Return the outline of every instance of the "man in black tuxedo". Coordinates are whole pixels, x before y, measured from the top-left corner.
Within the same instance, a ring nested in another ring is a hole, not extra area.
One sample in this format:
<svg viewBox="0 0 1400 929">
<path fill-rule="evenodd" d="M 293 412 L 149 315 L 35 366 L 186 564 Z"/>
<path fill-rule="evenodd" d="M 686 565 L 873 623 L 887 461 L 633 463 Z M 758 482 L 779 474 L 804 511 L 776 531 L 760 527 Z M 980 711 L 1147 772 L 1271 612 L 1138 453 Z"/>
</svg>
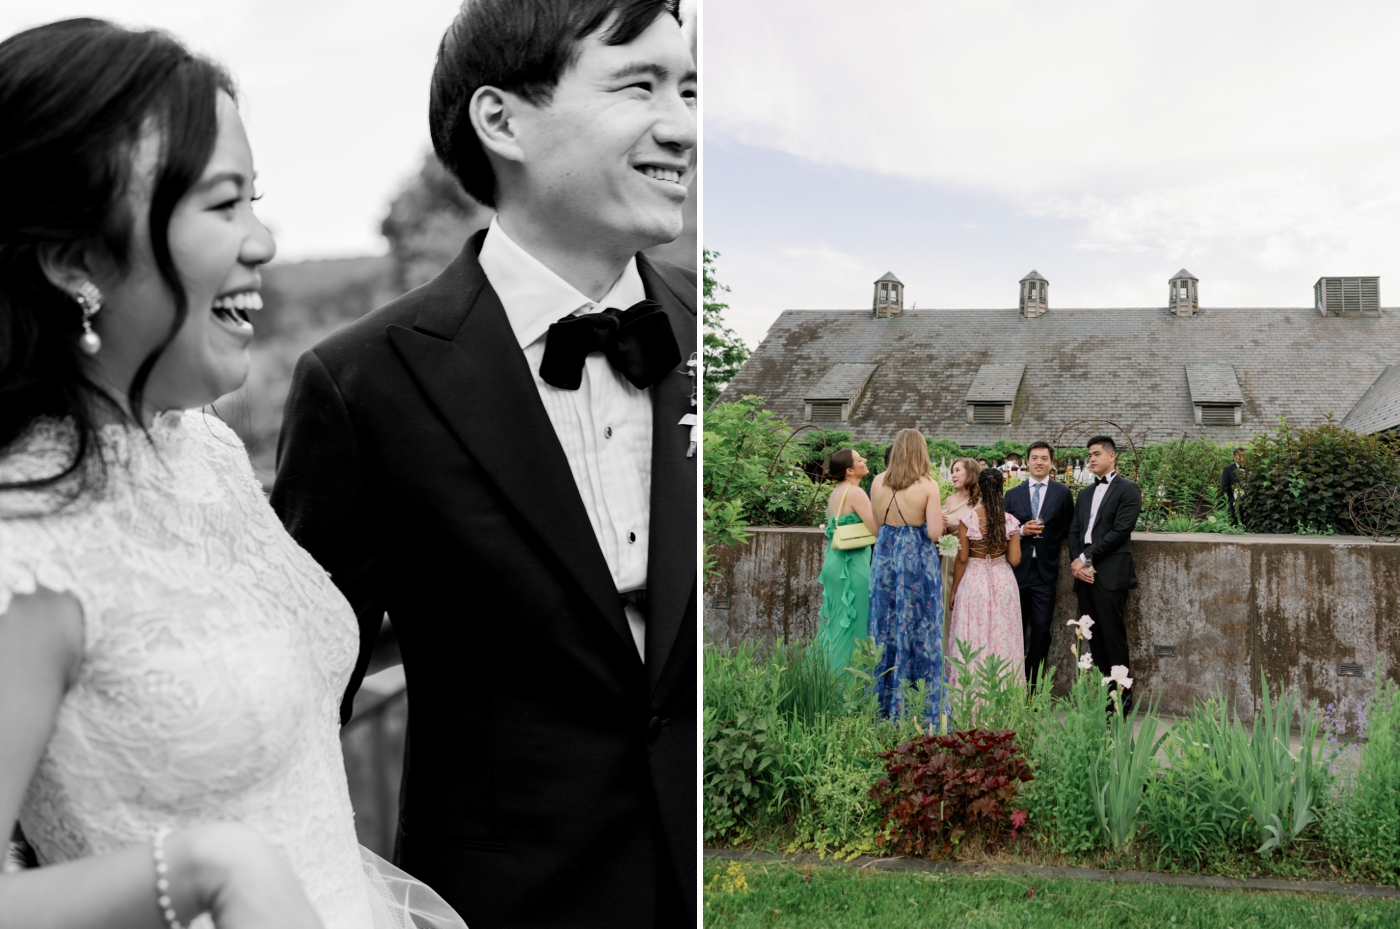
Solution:
<svg viewBox="0 0 1400 929">
<path fill-rule="evenodd" d="M 1233 461 L 1222 470 L 1220 491 L 1227 503 L 1228 514 L 1232 524 L 1237 525 L 1241 524 L 1236 505 L 1237 488 L 1243 481 L 1243 470 L 1246 450 L 1242 447 L 1236 447 L 1233 451 Z"/>
<path fill-rule="evenodd" d="M 1014 568 L 1020 592 L 1027 680 L 1034 685 L 1049 654 L 1061 547 L 1073 518 L 1073 497 L 1068 489 L 1052 479 L 1053 449 L 1045 441 L 1035 441 L 1028 447 L 1027 458 L 1029 479 L 1013 488 L 1005 496 L 1005 510 L 1022 522 L 1022 552 L 1020 561 Z"/>
<path fill-rule="evenodd" d="M 1109 436 L 1096 436 L 1089 440 L 1089 468 L 1095 476 L 1094 484 L 1085 487 L 1079 493 L 1069 536 L 1069 549 L 1080 613 L 1089 615 L 1094 621 L 1089 649 L 1098 668 L 1107 677 L 1115 664 L 1130 668 L 1129 649 L 1123 617 L 1128 590 L 1137 586 L 1130 544 L 1131 536 L 1141 509 L 1141 494 L 1136 484 L 1116 473 L 1116 445 Z M 1125 712 L 1131 706 L 1132 694 L 1130 690 L 1121 698 Z M 1084 563 L 1085 555 L 1091 560 L 1087 571 Z"/>
<path fill-rule="evenodd" d="M 697 139 L 695 67 L 675 1 L 467 0 L 441 42 L 428 112 L 435 151 L 469 193 L 498 212 L 437 278 L 324 340 L 300 359 L 289 394 L 273 502 L 291 533 L 324 565 L 359 617 L 362 645 L 341 712 L 346 719 L 387 610 L 401 648 L 411 704 L 395 861 L 444 897 L 472 927 L 665 927 L 695 924 L 697 835 L 697 473 L 692 427 L 695 421 L 696 276 L 638 253 L 679 236 Z"/>
</svg>

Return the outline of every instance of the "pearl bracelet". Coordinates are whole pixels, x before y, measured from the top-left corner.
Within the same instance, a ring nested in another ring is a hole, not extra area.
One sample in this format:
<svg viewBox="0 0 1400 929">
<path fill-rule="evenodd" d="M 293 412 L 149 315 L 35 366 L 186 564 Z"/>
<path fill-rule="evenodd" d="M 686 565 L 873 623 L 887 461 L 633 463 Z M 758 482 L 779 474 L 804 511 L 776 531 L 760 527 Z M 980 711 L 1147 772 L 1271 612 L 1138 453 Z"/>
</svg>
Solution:
<svg viewBox="0 0 1400 929">
<path fill-rule="evenodd" d="M 164 841 L 172 831 L 167 825 L 157 829 L 153 837 L 153 853 L 156 875 L 157 902 L 170 929 L 186 929 L 178 920 L 169 895 L 168 869 L 164 853 Z"/>
</svg>

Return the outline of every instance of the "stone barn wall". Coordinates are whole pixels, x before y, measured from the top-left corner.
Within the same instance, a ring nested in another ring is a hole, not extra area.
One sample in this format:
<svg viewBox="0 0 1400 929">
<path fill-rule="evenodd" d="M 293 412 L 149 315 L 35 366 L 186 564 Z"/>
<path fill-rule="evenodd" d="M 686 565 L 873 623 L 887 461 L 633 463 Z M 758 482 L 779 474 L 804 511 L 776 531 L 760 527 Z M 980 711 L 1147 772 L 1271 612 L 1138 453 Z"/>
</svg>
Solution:
<svg viewBox="0 0 1400 929">
<path fill-rule="evenodd" d="M 1135 688 L 1141 697 L 1160 696 L 1163 710 L 1178 713 L 1219 691 L 1243 713 L 1253 714 L 1259 698 L 1261 669 L 1276 697 L 1281 684 L 1323 704 L 1336 703 L 1352 718 L 1357 704 L 1374 693 L 1377 653 L 1387 655 L 1386 675 L 1400 682 L 1400 546 L 1355 537 L 1133 533 L 1133 548 L 1139 587 L 1128 595 L 1126 618 Z M 705 578 L 704 625 L 706 642 L 720 646 L 812 638 L 817 626 L 822 591 L 817 581 L 826 541 L 820 529 L 756 529 L 749 544 L 720 550 L 717 560 L 722 576 Z M 1078 614 L 1066 553 L 1062 557 L 1050 664 L 1065 670 L 1071 666 L 1069 620 Z M 1339 676 L 1339 665 L 1361 665 L 1361 677 Z M 1062 671 L 1055 688 L 1062 691 L 1068 679 Z"/>
</svg>

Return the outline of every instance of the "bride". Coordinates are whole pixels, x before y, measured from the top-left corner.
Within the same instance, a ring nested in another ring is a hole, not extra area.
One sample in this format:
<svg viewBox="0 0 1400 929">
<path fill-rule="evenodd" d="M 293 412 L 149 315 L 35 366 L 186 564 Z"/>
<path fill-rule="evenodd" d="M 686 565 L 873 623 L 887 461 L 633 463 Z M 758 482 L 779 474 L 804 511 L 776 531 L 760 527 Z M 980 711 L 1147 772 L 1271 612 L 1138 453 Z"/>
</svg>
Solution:
<svg viewBox="0 0 1400 929">
<path fill-rule="evenodd" d="M 17 818 L 43 867 L 0 876 L 0 927 L 63 927 L 343 929 L 464 925 L 431 890 L 357 846 L 338 735 L 338 707 L 359 648 L 355 616 L 324 570 L 291 540 L 265 501 L 238 438 L 216 417 L 192 412 L 244 383 L 261 266 L 274 256 L 273 238 L 253 214 L 253 162 L 228 75 L 166 36 L 84 18 L 37 27 L 0 42 L 0 454 L 0 827 L 7 833 Z"/>
</svg>

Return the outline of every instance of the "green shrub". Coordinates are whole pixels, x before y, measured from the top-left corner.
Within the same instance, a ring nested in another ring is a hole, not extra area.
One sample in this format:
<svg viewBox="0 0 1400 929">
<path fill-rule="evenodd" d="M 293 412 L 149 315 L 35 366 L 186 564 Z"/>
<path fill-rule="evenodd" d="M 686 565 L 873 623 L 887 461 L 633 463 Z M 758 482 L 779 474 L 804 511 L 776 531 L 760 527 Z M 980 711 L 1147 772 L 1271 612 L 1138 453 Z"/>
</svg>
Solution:
<svg viewBox="0 0 1400 929">
<path fill-rule="evenodd" d="M 1021 666 L 994 654 L 983 655 L 983 649 L 970 650 L 965 642 L 958 640 L 943 656 L 952 681 L 946 691 L 952 726 L 960 729 L 1009 730 L 1015 732 L 1023 750 L 1031 751 L 1039 740 L 1044 723 L 1051 715 L 1051 689 L 1055 668 L 1048 668 L 1040 677 L 1034 692 L 1029 693 Z"/>
<path fill-rule="evenodd" d="M 1161 844 L 1156 866 L 1161 867 L 1166 859 L 1173 856 L 1200 864 L 1213 849 L 1224 846 L 1244 824 L 1238 802 L 1238 787 L 1230 783 L 1211 752 L 1209 744 L 1192 740 L 1187 733 L 1188 723 L 1180 720 L 1173 728 L 1165 744 L 1167 765 L 1157 777 L 1148 782 L 1142 809 L 1142 819 L 1148 831 Z"/>
<path fill-rule="evenodd" d="M 1400 483 L 1400 463 L 1391 447 L 1374 436 L 1365 436 L 1343 428 L 1329 417 L 1322 425 L 1309 429 L 1291 429 L 1283 419 L 1274 434 L 1257 434 L 1249 444 L 1241 504 L 1245 524 L 1251 531 L 1289 533 L 1310 529 L 1316 532 L 1350 534 L 1356 531 L 1347 506 L 1352 495 L 1376 485 Z"/>
<path fill-rule="evenodd" d="M 1098 764 L 1100 755 L 1107 742 L 1106 716 L 1108 707 L 1108 692 L 1096 670 L 1077 674 L 1067 697 L 1056 705 L 1044 733 L 1031 752 L 1036 778 L 1025 796 L 1030 816 L 1044 838 L 1057 849 L 1067 852 L 1089 851 L 1098 847 L 1102 839 L 1102 828 L 1089 775 L 1090 767 Z"/>
<path fill-rule="evenodd" d="M 742 840 L 752 834 L 755 821 L 765 810 L 778 785 L 778 764 L 785 734 L 778 711 L 781 682 L 771 663 L 758 659 L 754 647 L 746 644 L 725 655 L 709 645 L 704 649 L 703 668 L 704 703 L 703 724 L 704 841 Z"/>
<path fill-rule="evenodd" d="M 734 403 L 716 405 L 704 413 L 703 488 L 703 523 L 706 571 L 712 571 L 714 548 L 747 542 L 747 525 L 809 525 L 821 521 L 832 484 L 813 484 L 802 468 L 802 451 L 784 421 L 762 406 L 762 398 L 747 396 Z"/>
</svg>

